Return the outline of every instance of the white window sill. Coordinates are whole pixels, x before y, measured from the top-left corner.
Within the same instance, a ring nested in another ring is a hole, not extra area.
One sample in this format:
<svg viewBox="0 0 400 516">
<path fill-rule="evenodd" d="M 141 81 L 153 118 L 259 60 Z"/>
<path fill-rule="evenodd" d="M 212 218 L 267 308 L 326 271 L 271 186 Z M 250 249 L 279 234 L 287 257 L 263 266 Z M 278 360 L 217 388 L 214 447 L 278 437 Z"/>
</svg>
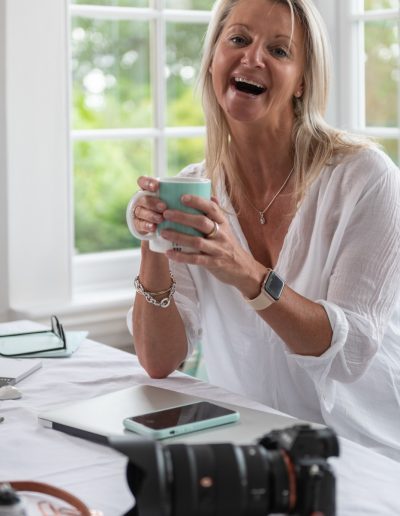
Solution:
<svg viewBox="0 0 400 516">
<path fill-rule="evenodd" d="M 102 289 L 97 289 L 89 291 L 77 293 L 73 298 L 71 302 L 67 304 L 49 304 L 30 306 L 21 305 L 12 307 L 12 311 L 15 316 L 19 316 L 30 319 L 37 320 L 42 318 L 47 319 L 51 314 L 55 314 L 61 317 L 65 316 L 69 318 L 73 318 L 86 313 L 92 313 L 97 311 L 126 309 L 127 311 L 133 302 L 135 293 L 133 287 L 121 287 Z"/>
<path fill-rule="evenodd" d="M 48 326 L 51 314 L 56 314 L 66 329 L 73 330 L 84 330 L 89 332 L 89 338 L 97 341 L 124 349 L 133 350 L 132 338 L 127 328 L 126 319 L 127 313 L 133 302 L 135 294 L 133 287 L 116 286 L 115 288 L 99 289 L 77 293 L 68 305 L 59 305 L 53 304 L 49 305 L 23 306 L 13 307 L 11 311 L 12 320 L 25 319 L 31 320 Z"/>
</svg>

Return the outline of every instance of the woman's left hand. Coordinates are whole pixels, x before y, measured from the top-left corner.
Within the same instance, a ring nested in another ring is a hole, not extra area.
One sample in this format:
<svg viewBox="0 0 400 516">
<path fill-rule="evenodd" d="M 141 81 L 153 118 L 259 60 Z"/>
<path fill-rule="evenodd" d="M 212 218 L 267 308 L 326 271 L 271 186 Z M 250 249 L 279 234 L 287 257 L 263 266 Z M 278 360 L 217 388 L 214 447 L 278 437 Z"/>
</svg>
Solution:
<svg viewBox="0 0 400 516">
<path fill-rule="evenodd" d="M 242 248 L 233 234 L 226 217 L 214 196 L 209 200 L 190 195 L 184 195 L 181 200 L 184 205 L 200 211 L 205 214 L 190 214 L 176 210 L 167 210 L 163 212 L 164 219 L 191 227 L 204 234 L 204 237 L 197 237 L 166 229 L 162 230 L 161 235 L 165 239 L 184 246 L 189 246 L 199 251 L 194 253 L 185 253 L 171 250 L 166 253 L 168 258 L 177 262 L 198 265 L 208 269 L 219 281 L 235 286 L 246 296 L 250 298 L 255 297 L 259 292 L 261 282 L 267 269 Z"/>
</svg>

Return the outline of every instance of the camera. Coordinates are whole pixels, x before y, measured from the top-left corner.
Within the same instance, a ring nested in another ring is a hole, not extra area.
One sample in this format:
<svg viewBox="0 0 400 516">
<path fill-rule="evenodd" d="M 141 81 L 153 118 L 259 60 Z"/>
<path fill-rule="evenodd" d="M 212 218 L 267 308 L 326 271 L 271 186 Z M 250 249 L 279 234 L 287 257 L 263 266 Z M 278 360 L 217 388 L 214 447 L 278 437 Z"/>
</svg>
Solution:
<svg viewBox="0 0 400 516">
<path fill-rule="evenodd" d="M 129 487 L 137 503 L 125 516 L 264 516 L 277 513 L 292 514 L 300 516 L 334 516 L 336 512 L 335 493 L 335 476 L 327 461 L 328 457 L 339 455 L 338 439 L 331 428 L 313 428 L 308 425 L 297 425 L 284 429 L 271 431 L 250 445 L 237 445 L 230 443 L 220 443 L 191 445 L 182 443 L 164 445 L 152 440 L 133 437 L 112 437 L 109 444 L 129 458 L 126 474 Z"/>
</svg>

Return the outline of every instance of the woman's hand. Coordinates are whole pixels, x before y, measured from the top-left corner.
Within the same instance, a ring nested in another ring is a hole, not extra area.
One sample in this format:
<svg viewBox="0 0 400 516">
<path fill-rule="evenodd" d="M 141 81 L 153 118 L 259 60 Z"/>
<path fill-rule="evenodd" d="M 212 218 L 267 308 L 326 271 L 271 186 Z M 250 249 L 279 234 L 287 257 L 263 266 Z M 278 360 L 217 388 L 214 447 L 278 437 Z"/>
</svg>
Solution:
<svg viewBox="0 0 400 516">
<path fill-rule="evenodd" d="M 190 214 L 176 210 L 166 210 L 163 214 L 164 219 L 191 227 L 203 233 L 205 237 L 197 237 L 166 229 L 161 231 L 162 238 L 185 246 L 189 246 L 197 250 L 197 253 L 184 253 L 171 250 L 166 253 L 168 257 L 174 261 L 202 266 L 208 270 L 218 279 L 222 282 L 233 285 L 241 291 L 243 295 L 252 298 L 258 295 L 262 280 L 266 272 L 266 268 L 245 251 L 234 236 L 224 213 L 218 204 L 217 198 L 213 197 L 210 201 L 196 196 L 184 195 L 181 200 L 183 204 L 205 213 L 199 215 Z"/>
<path fill-rule="evenodd" d="M 155 232 L 158 224 L 164 220 L 163 213 L 167 207 L 165 203 L 158 198 L 146 195 L 139 199 L 132 211 L 133 222 L 137 231 L 143 234 Z M 144 191 L 157 192 L 159 188 L 159 184 L 157 180 L 153 178 L 145 176 L 140 176 L 137 182 L 138 186 Z"/>
</svg>

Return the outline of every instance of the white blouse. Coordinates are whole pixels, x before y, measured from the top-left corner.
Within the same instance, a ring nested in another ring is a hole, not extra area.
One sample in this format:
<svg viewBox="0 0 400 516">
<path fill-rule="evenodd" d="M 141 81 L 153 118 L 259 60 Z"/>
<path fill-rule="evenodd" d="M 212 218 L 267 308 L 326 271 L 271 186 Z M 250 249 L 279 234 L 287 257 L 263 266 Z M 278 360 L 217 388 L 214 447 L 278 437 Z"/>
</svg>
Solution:
<svg viewBox="0 0 400 516">
<path fill-rule="evenodd" d="M 339 433 L 400 461 L 400 171 L 385 154 L 375 149 L 365 149 L 326 168 L 312 185 L 292 221 L 285 239 L 275 270 L 294 291 L 321 304 L 327 312 L 333 331 L 331 346 L 321 357 L 295 355 L 280 338 L 244 300 L 236 288 L 220 282 L 202 267 L 170 263 L 177 282 L 175 300 L 186 328 L 190 354 L 197 343 L 201 341 L 208 375 L 210 382 L 302 419 L 327 424 Z M 235 236 L 243 247 L 251 252 L 225 190 L 222 186 L 217 194 L 221 204 L 227 208 L 229 221 Z M 199 176 L 204 175 L 204 163 L 187 167 L 181 174 Z"/>
</svg>

